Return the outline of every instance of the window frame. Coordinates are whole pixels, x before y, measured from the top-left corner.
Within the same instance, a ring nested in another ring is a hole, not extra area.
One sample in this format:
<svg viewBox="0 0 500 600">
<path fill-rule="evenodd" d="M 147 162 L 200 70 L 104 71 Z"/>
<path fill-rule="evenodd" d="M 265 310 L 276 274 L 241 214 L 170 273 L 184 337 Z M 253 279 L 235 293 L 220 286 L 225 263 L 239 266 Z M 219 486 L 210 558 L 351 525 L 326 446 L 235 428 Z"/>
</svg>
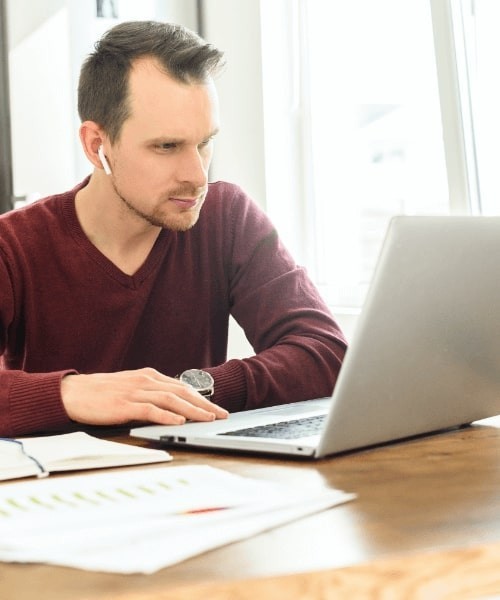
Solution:
<svg viewBox="0 0 500 600">
<path fill-rule="evenodd" d="M 277 170 L 275 157 L 279 149 L 266 126 L 266 120 L 276 119 L 276 115 L 266 115 L 266 102 L 277 102 L 275 97 L 271 98 L 266 78 L 275 77 L 279 70 L 276 60 L 268 56 L 263 47 L 263 83 L 266 172 L 279 181 L 288 178 L 289 187 L 293 192 L 288 199 L 290 203 L 288 212 L 283 216 L 283 202 L 276 193 L 276 183 L 267 177 L 267 210 L 297 260 L 308 267 L 313 280 L 317 280 L 315 269 L 313 218 L 314 203 L 309 202 L 312 183 L 310 175 L 312 171 L 307 95 L 300 92 L 307 76 L 304 66 L 307 61 L 307 43 L 304 24 L 307 18 L 306 0 L 275 0 L 272 4 L 261 0 L 263 45 L 266 39 L 266 22 L 280 24 L 289 31 L 277 39 L 272 49 L 283 47 L 292 63 L 288 70 L 289 82 L 278 87 L 282 98 L 282 125 L 288 119 L 289 137 L 301 147 L 300 157 L 293 156 Z M 450 214 L 480 214 L 481 208 L 477 160 L 474 141 L 474 128 L 469 71 L 465 46 L 465 25 L 462 0 L 428 0 L 430 5 L 446 171 L 448 186 L 448 205 Z M 333 306 L 335 313 L 358 314 L 361 307 Z M 287 86 L 290 95 L 286 99 Z"/>
</svg>

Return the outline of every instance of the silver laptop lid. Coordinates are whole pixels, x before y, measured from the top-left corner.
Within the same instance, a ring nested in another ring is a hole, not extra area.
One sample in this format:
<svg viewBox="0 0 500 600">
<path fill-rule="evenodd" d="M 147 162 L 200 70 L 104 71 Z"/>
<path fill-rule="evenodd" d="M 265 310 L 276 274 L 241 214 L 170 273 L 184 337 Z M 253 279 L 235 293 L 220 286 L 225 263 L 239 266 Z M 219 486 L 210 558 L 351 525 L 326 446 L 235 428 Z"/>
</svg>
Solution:
<svg viewBox="0 0 500 600">
<path fill-rule="evenodd" d="M 337 383 L 327 426 L 317 452 L 319 456 L 463 424 L 500 413 L 500 278 L 498 274 L 500 255 L 500 217 L 412 217 L 395 217 L 390 225 L 360 318 Z"/>
</svg>

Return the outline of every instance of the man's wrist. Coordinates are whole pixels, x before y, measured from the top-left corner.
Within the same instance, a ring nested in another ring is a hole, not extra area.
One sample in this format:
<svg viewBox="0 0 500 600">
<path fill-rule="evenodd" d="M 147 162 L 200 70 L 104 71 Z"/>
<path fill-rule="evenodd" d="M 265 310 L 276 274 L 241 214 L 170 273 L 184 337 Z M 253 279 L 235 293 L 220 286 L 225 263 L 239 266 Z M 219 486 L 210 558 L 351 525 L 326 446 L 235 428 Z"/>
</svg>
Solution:
<svg viewBox="0 0 500 600">
<path fill-rule="evenodd" d="M 209 400 L 213 396 L 215 384 L 214 380 L 211 374 L 206 371 L 199 369 L 189 369 L 181 373 L 178 378 L 181 382 L 191 386 L 193 388 L 200 394 Z"/>
</svg>

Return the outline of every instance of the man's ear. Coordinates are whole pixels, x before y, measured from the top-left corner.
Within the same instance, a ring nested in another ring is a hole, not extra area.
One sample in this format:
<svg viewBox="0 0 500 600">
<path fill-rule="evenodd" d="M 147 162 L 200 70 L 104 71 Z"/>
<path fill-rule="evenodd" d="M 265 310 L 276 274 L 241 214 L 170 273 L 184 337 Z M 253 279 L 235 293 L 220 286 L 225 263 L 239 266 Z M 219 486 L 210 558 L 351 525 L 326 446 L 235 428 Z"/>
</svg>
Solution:
<svg viewBox="0 0 500 600">
<path fill-rule="evenodd" d="M 103 163 L 99 155 L 99 149 L 107 138 L 100 127 L 94 121 L 86 121 L 81 124 L 79 132 L 80 140 L 84 151 L 87 157 L 96 169 L 109 169 L 109 165 Z"/>
</svg>

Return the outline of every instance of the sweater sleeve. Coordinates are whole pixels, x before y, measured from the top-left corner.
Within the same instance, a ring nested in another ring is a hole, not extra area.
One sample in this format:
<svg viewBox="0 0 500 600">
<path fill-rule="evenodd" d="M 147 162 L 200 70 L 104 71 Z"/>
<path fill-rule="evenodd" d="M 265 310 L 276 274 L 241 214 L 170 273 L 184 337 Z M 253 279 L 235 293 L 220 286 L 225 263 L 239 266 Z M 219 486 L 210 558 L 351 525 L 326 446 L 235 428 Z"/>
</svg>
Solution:
<svg viewBox="0 0 500 600">
<path fill-rule="evenodd" d="M 338 325 L 304 269 L 296 265 L 266 215 L 239 190 L 233 200 L 231 228 L 232 236 L 226 235 L 226 252 L 230 262 L 226 267 L 229 277 L 231 313 L 243 329 L 255 352 L 254 356 L 240 360 L 235 359 L 209 369 L 216 382 L 215 401 L 231 411 L 256 408 L 328 396 L 332 393 L 346 349 L 346 341 Z"/>
<path fill-rule="evenodd" d="M 40 432 L 57 431 L 67 429 L 72 423 L 63 407 L 60 392 L 62 377 L 74 371 L 65 371 L 50 373 L 28 373 L 20 371 L 11 370 L 7 371 L 0 371 L 0 435 L 10 437 Z"/>
<path fill-rule="evenodd" d="M 0 436 L 17 436 L 43 431 L 55 431 L 69 427 L 71 422 L 63 406 L 60 391 L 60 383 L 63 376 L 73 371 L 63 371 L 51 373 L 29 373 L 19 370 L 12 370 L 5 367 L 5 351 L 7 338 L 15 313 L 15 298 L 7 261 L 0 248 Z"/>
</svg>

